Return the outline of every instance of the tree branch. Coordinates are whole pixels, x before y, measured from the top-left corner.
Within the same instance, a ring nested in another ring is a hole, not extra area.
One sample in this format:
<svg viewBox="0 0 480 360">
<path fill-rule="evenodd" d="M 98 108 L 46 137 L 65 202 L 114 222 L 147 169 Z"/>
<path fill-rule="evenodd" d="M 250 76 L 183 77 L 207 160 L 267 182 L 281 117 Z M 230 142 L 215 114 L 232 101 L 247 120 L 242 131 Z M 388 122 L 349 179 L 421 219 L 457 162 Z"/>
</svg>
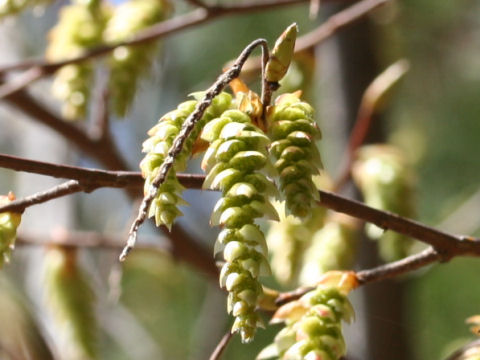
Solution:
<svg viewBox="0 0 480 360">
<path fill-rule="evenodd" d="M 209 360 L 219 360 L 228 345 L 229 342 L 232 338 L 234 334 L 229 330 L 227 330 L 227 331 L 218 344 L 209 358 Z"/>
</svg>

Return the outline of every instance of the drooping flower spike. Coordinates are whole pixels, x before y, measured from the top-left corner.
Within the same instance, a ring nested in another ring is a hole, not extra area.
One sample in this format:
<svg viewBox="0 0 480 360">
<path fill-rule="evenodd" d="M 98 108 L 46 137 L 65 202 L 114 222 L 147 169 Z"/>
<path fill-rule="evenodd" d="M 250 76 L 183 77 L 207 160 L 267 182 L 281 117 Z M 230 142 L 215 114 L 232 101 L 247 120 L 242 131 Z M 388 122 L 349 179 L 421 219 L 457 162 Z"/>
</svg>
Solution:
<svg viewBox="0 0 480 360">
<path fill-rule="evenodd" d="M 262 287 L 257 278 L 261 275 L 269 274 L 267 247 L 263 233 L 255 222 L 256 218 L 265 217 L 277 220 L 277 214 L 267 197 L 276 193 L 274 185 L 266 176 L 264 172 L 268 159 L 267 147 L 269 143 L 268 137 L 257 127 L 253 125 L 250 116 L 239 110 L 233 109 L 225 112 L 219 117 L 208 123 L 203 130 L 201 137 L 210 143 L 201 166 L 208 173 L 203 187 L 222 191 L 222 196 L 215 206 L 211 219 L 211 224 L 223 226 L 215 245 L 215 253 L 222 251 L 225 262 L 220 273 L 220 285 L 228 291 L 228 312 L 233 314 L 236 318 L 231 332 L 239 332 L 244 343 L 252 340 L 257 326 L 261 324 L 259 316 L 255 311 L 258 299 L 262 292 Z"/>
<path fill-rule="evenodd" d="M 300 92 L 280 95 L 275 101 L 275 105 L 270 108 L 268 114 L 269 136 L 272 141 L 270 148 L 270 153 L 275 159 L 274 165 L 278 172 L 280 181 L 279 187 L 285 199 L 287 212 L 300 218 L 308 218 L 312 208 L 316 206 L 315 201 L 319 200 L 318 192 L 311 177 L 317 174 L 322 167 L 321 159 L 315 141 L 321 138 L 321 133 L 314 119 L 314 110 L 309 104 L 300 100 Z"/>
</svg>

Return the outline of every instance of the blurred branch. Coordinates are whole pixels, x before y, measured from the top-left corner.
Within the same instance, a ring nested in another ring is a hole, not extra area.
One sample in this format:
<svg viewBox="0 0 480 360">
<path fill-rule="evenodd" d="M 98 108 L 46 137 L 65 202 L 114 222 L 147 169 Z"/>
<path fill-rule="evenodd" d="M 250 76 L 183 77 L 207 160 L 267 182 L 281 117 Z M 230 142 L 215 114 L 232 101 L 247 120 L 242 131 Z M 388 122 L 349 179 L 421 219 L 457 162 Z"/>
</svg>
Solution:
<svg viewBox="0 0 480 360">
<path fill-rule="evenodd" d="M 80 247 L 91 248 L 110 249 L 118 251 L 123 247 L 123 235 L 111 235 L 94 232 L 86 232 L 82 231 L 78 232 L 72 231 L 68 231 L 64 229 L 55 229 L 51 235 L 39 235 L 35 233 L 27 233 L 21 232 L 16 241 L 16 245 L 23 246 L 39 246 L 60 245 L 68 247 Z M 164 252 L 168 250 L 158 242 L 158 237 L 149 237 L 146 244 L 141 244 L 138 248 Z"/>
<path fill-rule="evenodd" d="M 320 44 L 328 39 L 337 32 L 353 24 L 369 14 L 371 12 L 381 6 L 393 0 L 362 0 L 335 14 L 330 17 L 318 27 L 314 30 L 298 38 L 295 47 L 295 53 L 301 52 Z M 243 74 L 255 73 L 261 70 L 261 61 L 259 57 L 249 59 L 247 62 L 243 70 Z"/>
<path fill-rule="evenodd" d="M 229 330 L 227 330 L 227 331 L 218 344 L 209 358 L 209 360 L 220 360 L 223 353 L 228 345 L 229 341 L 230 341 L 234 334 Z"/>
<path fill-rule="evenodd" d="M 471 342 L 465 345 L 461 348 L 457 350 L 445 359 L 446 360 L 466 360 L 471 358 L 472 360 L 476 358 L 477 358 L 480 353 L 480 339 Z"/>
<path fill-rule="evenodd" d="M 330 192 L 320 191 L 320 205 L 335 211 L 343 213 L 372 223 L 384 229 L 389 229 L 417 239 L 434 247 L 441 257 L 441 261 L 448 261 L 451 257 L 460 255 L 473 256 L 480 256 L 480 239 L 450 234 L 398 215 L 370 207 L 360 202 L 346 198 Z M 49 176 L 52 171 L 52 176 L 77 180 L 83 182 L 91 188 L 110 187 L 122 188 L 129 187 L 134 190 L 143 187 L 143 179 L 139 172 L 112 171 L 96 170 L 70 166 L 60 165 L 25 159 L 0 154 L 0 167 L 8 168 L 18 171 L 25 171 Z M 205 176 L 192 174 L 184 174 L 178 176 L 183 185 L 190 188 L 200 189 Z"/>
<path fill-rule="evenodd" d="M 268 58 L 269 54 L 268 45 L 265 39 L 258 39 L 246 46 L 232 66 L 218 77 L 216 81 L 209 87 L 203 96 L 202 100 L 198 102 L 193 111 L 185 120 L 180 131 L 174 140 L 162 164 L 159 166 L 157 174 L 151 183 L 150 188 L 145 195 L 139 208 L 137 217 L 131 226 L 127 243 L 120 256 L 120 260 L 124 260 L 135 244 L 138 230 L 148 216 L 148 210 L 161 184 L 164 183 L 170 170 L 173 166 L 176 158 L 182 150 L 185 143 L 193 129 L 215 97 L 234 79 L 238 77 L 243 65 L 250 55 L 257 47 L 261 47 L 264 57 Z"/>
<path fill-rule="evenodd" d="M 60 68 L 66 65 L 79 63 L 88 60 L 107 55 L 116 48 L 122 46 L 134 46 L 144 44 L 191 27 L 222 17 L 232 15 L 240 15 L 246 13 L 268 10 L 274 8 L 307 2 L 309 0 L 276 0 L 252 1 L 236 5 L 223 6 L 217 5 L 212 7 L 205 5 L 200 1 L 193 0 L 199 8 L 193 11 L 159 23 L 148 28 L 140 31 L 128 41 L 119 42 L 111 45 L 106 45 L 92 49 L 79 56 L 56 62 L 50 62 L 45 59 L 30 59 L 0 68 L 0 76 L 8 72 L 29 69 L 20 80 L 12 84 L 6 84 L 0 87 L 0 98 L 13 94 L 23 89 L 34 81 L 42 77 L 52 74 Z M 351 1 L 353 0 L 328 0 L 332 2 Z"/>
<path fill-rule="evenodd" d="M 66 182 L 51 188 L 51 189 L 33 194 L 22 199 L 18 199 L 10 202 L 6 205 L 0 206 L 0 213 L 5 212 L 10 212 L 21 213 L 28 207 L 49 201 L 50 200 L 65 196 L 71 194 L 82 191 L 86 192 L 90 192 L 94 190 L 94 187 L 86 186 L 75 180 L 70 180 Z"/>
<path fill-rule="evenodd" d="M 92 128 L 90 131 L 90 136 L 95 139 L 100 139 L 111 136 L 109 130 L 109 108 L 108 104 L 109 98 L 109 88 L 108 79 L 103 72 L 99 77 L 99 90 L 94 99 L 93 104 L 93 115 Z"/>
<path fill-rule="evenodd" d="M 364 143 L 372 123 L 374 113 L 382 106 L 386 95 L 409 70 L 409 64 L 407 60 L 401 59 L 391 65 L 374 79 L 367 88 L 364 93 L 360 104 L 357 116 L 356 121 L 351 132 L 348 144 L 347 153 L 345 157 L 343 169 L 335 186 L 335 191 L 339 191 L 347 182 L 350 178 L 351 174 L 351 169 L 357 149 Z"/>
</svg>

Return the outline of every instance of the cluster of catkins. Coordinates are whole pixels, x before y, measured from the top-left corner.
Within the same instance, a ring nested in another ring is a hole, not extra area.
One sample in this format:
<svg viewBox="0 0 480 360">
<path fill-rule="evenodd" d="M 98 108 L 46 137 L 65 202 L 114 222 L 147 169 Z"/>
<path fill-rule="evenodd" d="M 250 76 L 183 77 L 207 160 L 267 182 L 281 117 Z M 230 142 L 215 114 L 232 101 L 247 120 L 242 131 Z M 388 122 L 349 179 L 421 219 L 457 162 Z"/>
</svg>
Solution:
<svg viewBox="0 0 480 360">
<path fill-rule="evenodd" d="M 17 229 L 20 223 L 21 219 L 21 214 L 12 212 L 5 212 L 0 214 L 0 268 L 10 259 L 10 255 L 15 245 L 16 235 Z M 6 196 L 0 196 L 0 206 L 6 205 L 16 199 L 12 192 Z"/>
<path fill-rule="evenodd" d="M 210 221 L 212 225 L 218 225 L 222 227 L 215 244 L 214 254 L 222 252 L 224 261 L 220 274 L 220 285 L 228 291 L 228 310 L 235 318 L 232 331 L 239 332 L 244 342 L 251 341 L 261 320 L 255 309 L 263 291 L 259 276 L 270 274 L 266 239 L 255 219 L 262 218 L 278 220 L 278 214 L 270 199 L 275 197 L 284 200 L 287 213 L 302 219 L 309 219 L 319 195 L 311 177 L 318 175 L 321 164 L 315 141 L 320 138 L 320 132 L 313 118 L 314 109 L 300 98 L 301 92 L 283 94 L 264 112 L 259 96 L 244 86 L 234 86 L 235 99 L 224 92 L 216 96 L 188 138 L 172 170 L 158 190 L 147 215 L 155 217 L 157 225 L 164 225 L 170 228 L 176 217 L 181 214 L 177 206 L 184 203 L 181 197 L 182 188 L 175 176 L 177 172 L 185 169 L 185 162 L 192 151 L 209 145 L 202 161 L 202 168 L 207 174 L 203 187 L 221 191 L 221 196 L 213 210 Z M 147 154 L 140 164 L 145 180 L 145 194 L 151 193 L 152 182 L 182 126 L 198 104 L 194 99 L 180 105 L 177 109 L 167 113 L 149 133 L 150 137 L 144 143 L 143 149 Z M 271 82 L 277 82 L 285 75 L 293 50 L 296 26 L 290 26 L 277 42 L 266 71 L 266 79 Z"/>
<path fill-rule="evenodd" d="M 346 347 L 342 332 L 342 321 L 350 322 L 354 316 L 353 308 L 346 296 L 356 285 L 355 275 L 338 272 L 332 272 L 324 275 L 325 283 L 322 279 L 316 289 L 305 294 L 298 300 L 287 303 L 278 309 L 272 318 L 271 323 L 277 323 L 284 322 L 286 326 L 277 334 L 272 344 L 268 346 L 258 355 L 257 360 L 273 359 L 284 360 L 299 360 L 306 359 L 337 360 L 346 354 Z M 338 278 L 343 279 L 339 282 L 331 280 Z"/>
<path fill-rule="evenodd" d="M 361 148 L 357 151 L 357 156 L 352 168 L 353 177 L 363 196 L 366 204 L 375 208 L 392 212 L 401 216 L 412 217 L 414 212 L 413 207 L 413 186 L 412 171 L 400 150 L 390 145 L 369 145 Z M 403 235 L 390 231 L 386 231 L 372 224 L 367 224 L 366 229 L 368 235 L 373 239 L 377 238 L 380 256 L 386 261 L 392 261 L 400 259 L 409 255 L 413 240 Z"/>
<path fill-rule="evenodd" d="M 168 0 L 130 0 L 113 8 L 100 0 L 76 0 L 70 5 L 63 7 L 60 13 L 59 21 L 50 34 L 50 39 L 47 51 L 47 58 L 51 61 L 59 61 L 80 56 L 90 49 L 106 44 L 114 44 L 128 40 L 138 32 L 166 18 L 170 12 L 170 6 Z M 116 48 L 107 62 L 110 73 L 109 89 L 113 107 L 117 115 L 124 116 L 134 97 L 139 76 L 148 69 L 157 47 L 151 44 L 135 46 L 121 46 Z M 66 119 L 73 120 L 82 119 L 86 116 L 93 86 L 94 70 L 94 64 L 89 60 L 64 66 L 57 71 L 54 81 L 52 90 L 54 95 L 63 102 L 62 112 Z"/>
<path fill-rule="evenodd" d="M 220 225 L 223 229 L 216 240 L 215 253 L 223 251 L 224 262 L 220 277 L 220 283 L 228 292 L 228 309 L 236 318 L 232 329 L 241 333 L 243 341 L 250 341 L 260 320 L 255 308 L 263 290 L 257 277 L 263 274 L 269 274 L 268 255 L 265 237 L 255 219 L 264 217 L 278 221 L 278 214 L 269 200 L 280 192 L 291 212 L 306 216 L 318 195 L 310 177 L 318 172 L 319 157 L 314 142 L 320 132 L 314 122 L 312 107 L 301 100 L 299 93 L 282 95 L 268 111 L 267 124 L 271 124 L 271 131 L 265 132 L 255 124 L 262 107 L 245 105 L 247 101 L 258 102 L 258 95 L 239 92 L 233 102 L 230 95 L 223 93 L 216 97 L 189 138 L 172 172 L 161 186 L 149 210 L 149 216 L 155 216 L 157 224 L 170 227 L 180 212 L 176 206 L 183 203 L 181 199 L 181 186 L 174 176 L 175 172 L 185 168 L 185 162 L 194 142 L 203 141 L 209 144 L 201 165 L 207 173 L 203 188 L 220 190 L 223 194 L 214 208 L 211 218 L 211 225 Z M 141 164 L 142 173 L 146 179 L 145 192 L 149 191 L 151 183 L 186 118 L 194 109 L 196 101 L 192 100 L 182 104 L 175 110 L 162 117 L 157 125 L 149 133 L 151 137 L 144 142 L 144 150 L 147 154 Z M 279 190 L 270 177 L 278 178 Z M 295 156 L 300 152 L 305 156 L 303 160 Z M 243 109 L 251 109 L 250 114 Z"/>
</svg>

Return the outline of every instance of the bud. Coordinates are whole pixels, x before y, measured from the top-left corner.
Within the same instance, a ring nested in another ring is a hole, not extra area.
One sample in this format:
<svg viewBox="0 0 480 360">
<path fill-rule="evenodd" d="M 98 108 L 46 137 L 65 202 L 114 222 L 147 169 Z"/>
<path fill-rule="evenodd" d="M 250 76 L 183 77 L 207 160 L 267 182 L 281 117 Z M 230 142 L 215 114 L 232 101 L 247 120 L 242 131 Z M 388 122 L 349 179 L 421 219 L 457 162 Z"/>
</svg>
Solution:
<svg viewBox="0 0 480 360">
<path fill-rule="evenodd" d="M 296 38 L 298 30 L 296 23 L 294 23 L 287 28 L 277 40 L 266 67 L 265 75 L 268 82 L 278 82 L 284 77 L 287 72 L 293 56 Z"/>
</svg>

